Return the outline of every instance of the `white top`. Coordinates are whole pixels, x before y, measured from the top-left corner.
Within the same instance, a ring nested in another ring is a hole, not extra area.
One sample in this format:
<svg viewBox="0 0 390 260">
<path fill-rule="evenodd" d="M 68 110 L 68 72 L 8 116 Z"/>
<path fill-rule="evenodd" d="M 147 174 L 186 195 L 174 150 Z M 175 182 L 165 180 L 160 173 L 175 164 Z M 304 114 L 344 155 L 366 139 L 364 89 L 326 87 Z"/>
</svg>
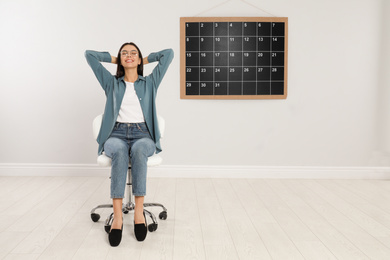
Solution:
<svg viewBox="0 0 390 260">
<path fill-rule="evenodd" d="M 145 122 L 143 114 L 139 100 L 134 88 L 134 83 L 130 82 L 125 82 L 126 84 L 126 88 L 124 96 L 122 102 L 117 120 L 117 122 L 126 123 L 136 123 Z"/>
</svg>

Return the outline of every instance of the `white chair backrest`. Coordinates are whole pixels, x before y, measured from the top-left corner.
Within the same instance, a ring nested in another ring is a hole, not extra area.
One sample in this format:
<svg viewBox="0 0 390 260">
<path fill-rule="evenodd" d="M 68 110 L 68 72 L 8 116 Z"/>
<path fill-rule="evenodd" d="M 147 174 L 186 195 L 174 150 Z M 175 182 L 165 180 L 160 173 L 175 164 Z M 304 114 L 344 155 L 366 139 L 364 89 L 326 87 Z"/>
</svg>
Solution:
<svg viewBox="0 0 390 260">
<path fill-rule="evenodd" d="M 95 118 L 93 121 L 93 136 L 96 140 L 98 136 L 98 134 L 99 134 L 102 121 L 103 114 L 101 114 L 96 117 Z"/>
<path fill-rule="evenodd" d="M 163 138 L 164 137 L 165 129 L 165 120 L 162 116 L 158 115 L 157 114 L 157 118 L 160 132 L 160 138 Z"/>
<path fill-rule="evenodd" d="M 104 114 L 99 114 L 93 121 L 93 135 L 95 139 L 97 139 L 100 129 L 102 121 L 103 115 Z M 161 138 L 163 138 L 165 129 L 165 119 L 159 115 L 157 115 L 157 119 L 158 121 Z"/>
</svg>

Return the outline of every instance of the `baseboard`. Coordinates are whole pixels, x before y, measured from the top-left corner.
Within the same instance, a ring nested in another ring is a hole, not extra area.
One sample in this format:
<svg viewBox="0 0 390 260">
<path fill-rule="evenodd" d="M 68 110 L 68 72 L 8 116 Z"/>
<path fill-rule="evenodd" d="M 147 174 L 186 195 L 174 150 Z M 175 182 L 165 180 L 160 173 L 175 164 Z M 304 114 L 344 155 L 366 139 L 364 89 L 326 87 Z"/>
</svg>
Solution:
<svg viewBox="0 0 390 260">
<path fill-rule="evenodd" d="M 390 167 L 311 167 L 303 166 L 299 167 L 281 166 L 160 166 L 162 169 L 150 169 L 156 177 L 179 177 L 202 178 L 250 178 L 301 179 L 390 179 Z"/>
<path fill-rule="evenodd" d="M 163 165 L 155 167 L 148 168 L 148 177 L 155 177 L 184 178 L 261 178 L 290 179 L 390 179 L 390 167 L 324 167 L 290 166 L 205 166 L 183 165 Z M 91 164 L 0 164 L 0 176 L 109 176 L 111 168 L 101 167 Z"/>
<path fill-rule="evenodd" d="M 98 165 L 88 164 L 0 164 L 0 176 L 108 176 L 110 173 L 110 168 L 104 167 L 99 167 Z"/>
</svg>

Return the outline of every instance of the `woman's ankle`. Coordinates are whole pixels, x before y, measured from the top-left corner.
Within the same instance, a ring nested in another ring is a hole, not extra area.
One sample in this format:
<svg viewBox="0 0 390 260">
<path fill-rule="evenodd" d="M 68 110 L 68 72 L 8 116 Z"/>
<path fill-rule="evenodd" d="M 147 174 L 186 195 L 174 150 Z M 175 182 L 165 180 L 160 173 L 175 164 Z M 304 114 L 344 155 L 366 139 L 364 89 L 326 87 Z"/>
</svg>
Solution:
<svg viewBox="0 0 390 260">
<path fill-rule="evenodd" d="M 144 218 L 143 209 L 138 209 L 140 210 L 135 210 L 134 213 L 134 220 L 135 224 L 138 224 L 145 223 L 144 220 L 145 222 Z"/>
</svg>

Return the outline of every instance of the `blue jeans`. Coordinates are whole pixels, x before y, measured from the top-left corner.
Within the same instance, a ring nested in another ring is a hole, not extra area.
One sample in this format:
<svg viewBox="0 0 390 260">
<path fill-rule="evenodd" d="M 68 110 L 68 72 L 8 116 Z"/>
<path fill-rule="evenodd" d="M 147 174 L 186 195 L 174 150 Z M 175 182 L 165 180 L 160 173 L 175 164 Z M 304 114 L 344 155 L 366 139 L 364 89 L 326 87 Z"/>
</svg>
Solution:
<svg viewBox="0 0 390 260">
<path fill-rule="evenodd" d="M 132 186 L 134 196 L 146 196 L 146 187 L 147 165 L 148 157 L 153 155 L 155 151 L 155 144 L 150 135 L 145 123 L 119 123 L 117 122 L 110 136 L 104 145 L 105 154 L 112 159 L 111 178 L 111 198 L 124 198 L 125 187 L 126 187 L 127 172 L 130 159 L 132 174 Z"/>
</svg>

